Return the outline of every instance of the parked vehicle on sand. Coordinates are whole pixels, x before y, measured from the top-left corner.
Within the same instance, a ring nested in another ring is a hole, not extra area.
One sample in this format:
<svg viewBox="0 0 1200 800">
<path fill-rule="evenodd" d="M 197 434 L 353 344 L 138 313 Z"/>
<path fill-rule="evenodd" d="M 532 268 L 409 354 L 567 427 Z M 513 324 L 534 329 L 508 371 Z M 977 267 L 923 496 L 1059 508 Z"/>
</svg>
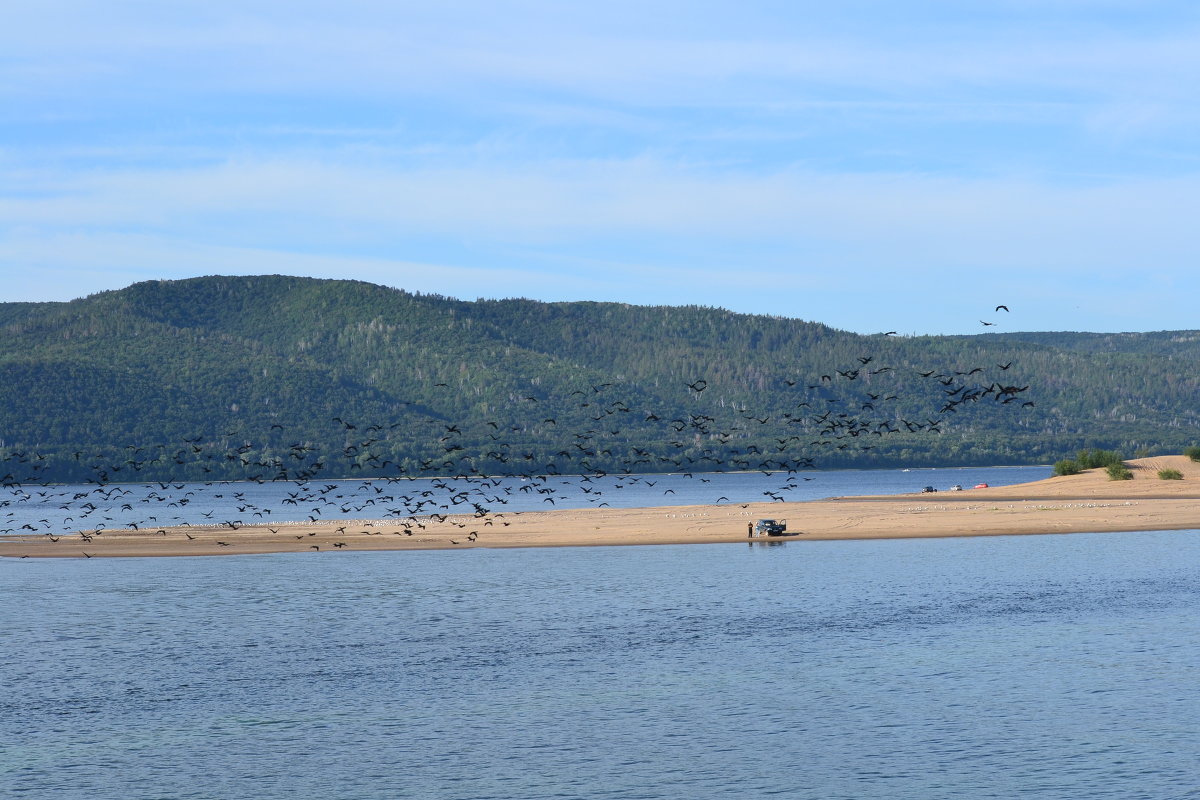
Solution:
<svg viewBox="0 0 1200 800">
<path fill-rule="evenodd" d="M 761 519 L 755 523 L 754 530 L 754 536 L 791 536 L 798 535 L 799 531 L 791 533 L 787 532 L 787 520 Z"/>
</svg>

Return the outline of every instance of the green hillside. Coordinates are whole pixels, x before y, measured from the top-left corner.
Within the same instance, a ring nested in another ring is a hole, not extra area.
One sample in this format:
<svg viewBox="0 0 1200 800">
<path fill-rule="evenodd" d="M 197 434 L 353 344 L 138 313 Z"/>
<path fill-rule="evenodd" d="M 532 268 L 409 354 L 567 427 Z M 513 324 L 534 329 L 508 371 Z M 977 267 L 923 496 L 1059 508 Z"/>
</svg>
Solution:
<svg viewBox="0 0 1200 800">
<path fill-rule="evenodd" d="M 66 303 L 0 303 L 0 451 L 7 480 L 261 479 L 416 474 L 497 474 L 1044 463 L 1083 447 L 1176 452 L 1200 439 L 1200 332 L 1139 334 L 1024 333 L 947 337 L 862 336 L 811 322 L 698 307 L 644 307 L 607 303 L 544 303 L 517 299 L 468 302 L 355 282 L 262 276 L 147 282 Z"/>
</svg>

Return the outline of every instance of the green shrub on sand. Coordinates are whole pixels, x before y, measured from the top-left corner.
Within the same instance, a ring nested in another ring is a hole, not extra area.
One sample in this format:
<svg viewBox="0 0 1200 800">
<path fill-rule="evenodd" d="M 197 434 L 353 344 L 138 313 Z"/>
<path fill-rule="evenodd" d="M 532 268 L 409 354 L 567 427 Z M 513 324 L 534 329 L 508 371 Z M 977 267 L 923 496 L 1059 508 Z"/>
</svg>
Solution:
<svg viewBox="0 0 1200 800">
<path fill-rule="evenodd" d="M 1123 464 L 1122 463 L 1110 464 L 1105 468 L 1110 480 L 1129 480 L 1133 478 L 1133 473 Z"/>
</svg>

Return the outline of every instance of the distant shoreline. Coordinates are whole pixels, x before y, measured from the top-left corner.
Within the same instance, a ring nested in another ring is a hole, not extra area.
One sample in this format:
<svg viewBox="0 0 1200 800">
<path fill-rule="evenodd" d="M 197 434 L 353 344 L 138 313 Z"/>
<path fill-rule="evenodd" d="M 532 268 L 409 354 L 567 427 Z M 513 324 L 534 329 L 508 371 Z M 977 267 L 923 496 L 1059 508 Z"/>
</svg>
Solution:
<svg viewBox="0 0 1200 800">
<path fill-rule="evenodd" d="M 314 523 L 271 523 L 237 527 L 201 526 L 167 528 L 165 534 L 140 530 L 108 530 L 86 542 L 77 535 L 66 535 L 53 542 L 46 536 L 0 537 L 0 557 L 136 557 L 356 551 L 718 543 L 1055 534 L 1062 533 L 1200 529 L 1200 465 L 1180 455 L 1128 461 L 1135 479 L 1111 482 L 1102 470 L 1002 487 L 924 494 L 848 497 L 790 503 L 758 503 L 625 509 L 603 508 L 500 513 L 483 516 L 452 514 L 440 521 L 425 517 L 407 524 L 396 520 L 324 520 Z M 784 539 L 747 539 L 747 525 L 760 518 L 788 519 L 789 530 L 804 533 Z M 1157 470 L 1170 467 L 1184 473 L 1183 481 L 1159 480 Z"/>
<path fill-rule="evenodd" d="M 74 482 L 39 481 L 17 482 L 0 488 L 84 486 L 146 486 L 157 484 L 245 485 L 249 484 L 347 482 L 392 481 L 505 479 L 528 479 L 541 476 L 510 474 L 467 475 L 463 474 L 422 474 L 367 477 L 348 476 L 338 477 L 317 476 L 303 479 L 216 479 L 207 481 L 181 478 L 132 480 L 112 480 L 101 483 L 87 480 Z M 1052 464 L 1003 464 L 999 465 L 970 465 L 903 467 L 835 467 L 794 471 L 809 473 L 920 471 L 942 471 L 992 469 L 1051 468 Z M 759 469 L 737 470 L 692 470 L 653 472 L 620 472 L 602 473 L 606 476 L 616 478 L 697 475 L 727 475 L 760 474 L 764 471 Z M 552 478 L 595 478 L 596 472 L 583 473 L 555 473 L 544 476 Z M 787 474 L 787 469 L 774 469 L 769 474 Z"/>
</svg>

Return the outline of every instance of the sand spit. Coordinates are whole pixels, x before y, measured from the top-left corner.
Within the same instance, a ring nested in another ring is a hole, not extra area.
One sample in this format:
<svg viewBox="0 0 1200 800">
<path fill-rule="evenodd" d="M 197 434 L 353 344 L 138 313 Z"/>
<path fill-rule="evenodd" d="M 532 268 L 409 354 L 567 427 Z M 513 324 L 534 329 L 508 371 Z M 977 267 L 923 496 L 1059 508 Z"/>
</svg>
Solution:
<svg viewBox="0 0 1200 800">
<path fill-rule="evenodd" d="M 747 542 L 747 524 L 760 517 L 787 518 L 789 530 L 804 532 L 788 541 L 1043 534 L 1200 528 L 1200 465 L 1180 455 L 1128 461 L 1134 480 L 1110 481 L 1103 470 L 1004 487 L 938 493 L 836 498 L 800 503 L 762 503 L 623 509 L 604 508 L 493 514 L 483 518 L 470 515 L 415 519 L 406 526 L 396 520 L 348 520 L 227 527 L 174 527 L 161 532 L 109 529 L 86 540 L 77 534 L 49 537 L 8 536 L 0 538 L 0 557 L 104 557 L 222 555 L 286 552 L 321 553 L 359 551 Z M 1165 467 L 1180 470 L 1184 480 L 1160 480 L 1156 473 Z"/>
</svg>

